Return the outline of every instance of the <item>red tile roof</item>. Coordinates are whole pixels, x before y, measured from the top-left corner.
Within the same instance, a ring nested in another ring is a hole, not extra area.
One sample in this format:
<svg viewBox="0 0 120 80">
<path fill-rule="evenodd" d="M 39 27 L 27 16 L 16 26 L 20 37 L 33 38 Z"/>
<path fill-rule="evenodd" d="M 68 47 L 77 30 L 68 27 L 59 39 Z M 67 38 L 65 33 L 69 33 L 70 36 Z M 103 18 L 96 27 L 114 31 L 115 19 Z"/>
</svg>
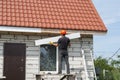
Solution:
<svg viewBox="0 0 120 80">
<path fill-rule="evenodd" d="M 30 27 L 48 28 L 58 29 L 62 29 L 79 30 L 96 31 L 101 31 L 106 32 L 107 30 L 103 22 L 99 16 L 91 0 L 0 0 L 0 25 L 3 26 L 7 26 Z"/>
</svg>

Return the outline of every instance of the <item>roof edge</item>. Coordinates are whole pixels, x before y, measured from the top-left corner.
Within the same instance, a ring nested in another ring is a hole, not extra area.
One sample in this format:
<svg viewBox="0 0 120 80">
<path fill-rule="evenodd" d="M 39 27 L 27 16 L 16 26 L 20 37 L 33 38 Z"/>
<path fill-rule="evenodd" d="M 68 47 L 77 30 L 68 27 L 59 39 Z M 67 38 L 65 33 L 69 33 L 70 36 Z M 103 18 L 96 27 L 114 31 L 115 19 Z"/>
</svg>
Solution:
<svg viewBox="0 0 120 80">
<path fill-rule="evenodd" d="M 103 25 L 104 27 L 105 25 L 103 21 L 98 12 L 92 0 L 88 0 L 90 1 L 92 6 L 95 13 L 98 17 L 100 22 L 104 24 Z M 107 32 L 107 28 L 105 27 L 105 28 Z"/>
<path fill-rule="evenodd" d="M 83 30 L 85 31 L 81 30 L 67 30 L 68 35 L 70 33 L 78 33 L 79 32 L 81 34 L 85 34 L 98 35 L 104 35 L 108 32 L 106 31 L 91 31 Z M 50 33 L 59 34 L 59 33 L 61 29 L 47 29 L 41 28 L 41 32 L 46 33 Z"/>
<path fill-rule="evenodd" d="M 19 32 L 32 33 L 37 33 L 41 34 L 39 33 L 51 34 L 55 34 L 59 35 L 59 31 L 62 29 L 52 29 L 38 28 L 32 28 L 28 27 L 30 28 L 26 27 L 20 27 L 6 26 L 0 26 L 0 31 L 3 32 Z M 94 31 L 80 30 L 69 30 L 68 28 L 67 32 L 68 34 L 71 33 L 78 33 L 79 32 L 81 34 L 85 34 L 98 35 L 103 35 L 107 33 L 107 31 Z"/>
<path fill-rule="evenodd" d="M 0 31 L 3 32 L 25 32 L 36 33 L 40 33 L 41 32 L 41 28 L 32 28 L 22 27 L 18 27 L 6 26 L 0 26 Z"/>
</svg>

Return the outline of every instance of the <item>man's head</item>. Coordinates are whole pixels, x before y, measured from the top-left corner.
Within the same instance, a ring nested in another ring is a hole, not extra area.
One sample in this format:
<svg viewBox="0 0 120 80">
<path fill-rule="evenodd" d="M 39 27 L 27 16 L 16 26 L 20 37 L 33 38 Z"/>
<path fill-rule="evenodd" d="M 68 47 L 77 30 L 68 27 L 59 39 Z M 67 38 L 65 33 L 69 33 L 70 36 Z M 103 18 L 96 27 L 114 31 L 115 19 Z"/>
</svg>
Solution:
<svg viewBox="0 0 120 80">
<path fill-rule="evenodd" d="M 61 29 L 60 34 L 64 36 L 65 34 L 66 36 L 66 30 L 62 30 Z"/>
</svg>

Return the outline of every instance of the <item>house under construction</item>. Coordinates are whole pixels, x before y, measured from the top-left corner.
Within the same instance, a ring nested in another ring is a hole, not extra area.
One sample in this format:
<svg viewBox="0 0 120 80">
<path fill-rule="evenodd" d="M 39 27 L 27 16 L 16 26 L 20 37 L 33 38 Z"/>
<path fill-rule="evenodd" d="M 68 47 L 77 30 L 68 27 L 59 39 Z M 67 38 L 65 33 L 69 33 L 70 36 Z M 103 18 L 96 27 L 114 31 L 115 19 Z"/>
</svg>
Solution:
<svg viewBox="0 0 120 80">
<path fill-rule="evenodd" d="M 69 77 L 69 80 L 92 80 L 96 79 L 95 69 L 93 59 L 93 43 L 94 35 L 102 35 L 107 33 L 107 30 L 102 20 L 96 10 L 91 0 L 0 0 L 0 79 L 9 80 L 65 80 Z M 67 50 L 69 50 L 69 52 L 70 74 L 66 74 L 66 69 L 65 65 L 63 65 L 63 71 L 62 69 L 63 74 L 59 75 L 57 75 L 58 69 L 58 49 L 55 47 L 46 43 L 45 44 L 45 40 L 48 40 L 52 38 L 55 40 L 55 36 L 59 36 L 59 30 L 60 30 L 63 29 L 67 30 L 68 34 L 68 36 L 72 38 L 71 41 L 71 47 Z M 73 33 L 79 33 L 79 37 L 78 34 L 74 37 L 69 35 L 75 34 Z"/>
</svg>

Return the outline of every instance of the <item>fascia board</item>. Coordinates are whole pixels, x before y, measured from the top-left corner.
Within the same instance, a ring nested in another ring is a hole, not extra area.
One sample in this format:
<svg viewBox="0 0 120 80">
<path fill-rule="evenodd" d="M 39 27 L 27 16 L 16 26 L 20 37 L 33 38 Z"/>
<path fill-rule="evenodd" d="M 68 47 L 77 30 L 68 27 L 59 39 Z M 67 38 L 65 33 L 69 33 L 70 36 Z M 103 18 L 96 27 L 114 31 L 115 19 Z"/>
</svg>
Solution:
<svg viewBox="0 0 120 80">
<path fill-rule="evenodd" d="M 32 33 L 30 32 L 35 33 L 40 33 L 41 32 L 41 28 L 31 28 L 19 27 L 13 27 L 7 26 L 9 27 L 5 26 L 0 26 L 0 31 L 4 31 L 15 32 L 28 32 Z"/>
<path fill-rule="evenodd" d="M 89 31 L 77 30 L 67 30 L 67 33 L 77 33 L 84 34 L 89 35 L 87 34 L 98 36 L 96 35 L 100 36 L 99 35 L 103 36 L 107 34 L 107 30 L 106 32 L 98 31 Z M 47 29 L 41 28 L 42 32 L 45 32 L 52 33 L 50 32 L 55 33 L 59 34 L 59 31 L 61 30 L 57 29 Z"/>
</svg>

